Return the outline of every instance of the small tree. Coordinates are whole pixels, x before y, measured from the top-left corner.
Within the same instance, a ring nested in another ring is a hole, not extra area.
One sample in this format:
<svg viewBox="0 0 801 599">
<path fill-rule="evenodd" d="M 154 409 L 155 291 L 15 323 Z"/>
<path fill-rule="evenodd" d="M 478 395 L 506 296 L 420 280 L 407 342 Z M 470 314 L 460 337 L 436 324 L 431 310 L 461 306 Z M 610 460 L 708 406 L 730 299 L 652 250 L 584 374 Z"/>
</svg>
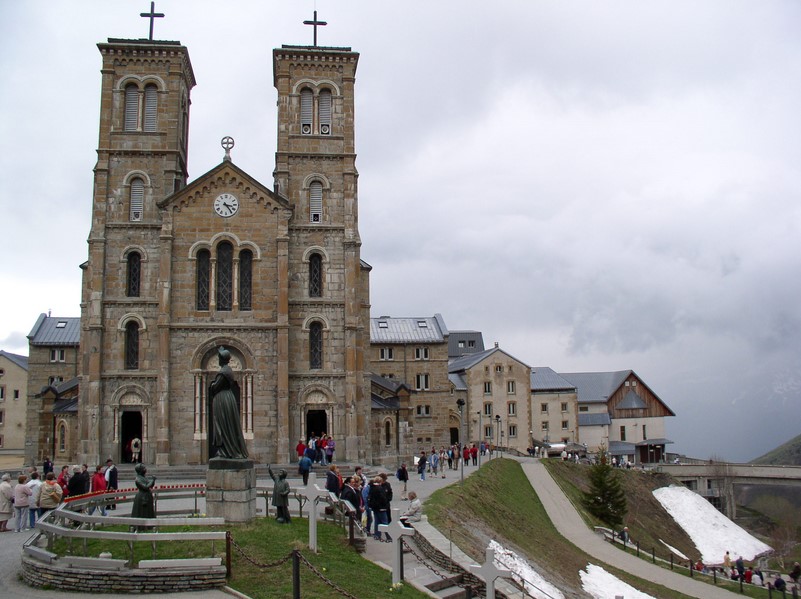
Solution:
<svg viewBox="0 0 801 599">
<path fill-rule="evenodd" d="M 590 487 L 589 491 L 584 493 L 583 503 L 590 513 L 613 528 L 620 526 L 627 511 L 626 498 L 618 475 L 608 462 L 608 454 L 602 449 L 598 456 L 598 463 L 590 467 L 589 477 Z"/>
</svg>

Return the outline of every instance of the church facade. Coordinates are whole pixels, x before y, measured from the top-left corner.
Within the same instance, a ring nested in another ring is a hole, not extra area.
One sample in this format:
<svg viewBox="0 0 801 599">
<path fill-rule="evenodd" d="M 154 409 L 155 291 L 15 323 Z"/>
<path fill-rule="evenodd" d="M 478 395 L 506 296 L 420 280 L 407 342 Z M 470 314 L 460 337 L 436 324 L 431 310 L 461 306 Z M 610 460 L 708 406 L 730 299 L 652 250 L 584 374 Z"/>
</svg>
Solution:
<svg viewBox="0 0 801 599">
<path fill-rule="evenodd" d="M 79 460 L 98 464 L 108 456 L 124 461 L 133 438 L 142 440 L 142 461 L 159 465 L 205 463 L 208 455 L 208 385 L 218 370 L 217 347 L 229 348 L 241 390 L 241 422 L 251 458 L 261 462 L 289 462 L 298 439 L 325 432 L 334 436 L 340 459 L 367 461 L 371 459 L 369 353 L 369 266 L 361 260 L 354 138 L 354 84 L 359 55 L 348 48 L 285 46 L 273 51 L 274 84 L 277 90 L 278 140 L 272 189 L 235 165 L 233 140 L 224 140 L 224 160 L 195 181 L 187 181 L 189 112 L 195 77 L 187 49 L 178 42 L 112 39 L 98 45 L 102 58 L 100 131 L 88 259 L 82 267 Z"/>
</svg>

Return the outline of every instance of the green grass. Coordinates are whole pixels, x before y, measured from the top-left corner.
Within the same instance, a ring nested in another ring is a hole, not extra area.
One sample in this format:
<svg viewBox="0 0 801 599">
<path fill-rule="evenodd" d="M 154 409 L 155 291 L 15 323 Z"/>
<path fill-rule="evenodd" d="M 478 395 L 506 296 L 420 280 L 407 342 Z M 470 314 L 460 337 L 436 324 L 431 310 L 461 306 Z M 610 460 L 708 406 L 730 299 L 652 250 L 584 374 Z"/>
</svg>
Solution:
<svg viewBox="0 0 801 599">
<path fill-rule="evenodd" d="M 258 567 L 278 561 L 297 548 L 320 574 L 351 594 L 362 599 L 377 599 L 396 595 L 413 598 L 425 598 L 424 594 L 405 583 L 400 589 L 391 590 L 391 573 L 367 560 L 349 546 L 347 537 L 342 528 L 329 523 L 318 522 L 318 554 L 313 554 L 308 548 L 308 521 L 295 518 L 290 525 L 280 525 L 270 518 L 259 518 L 250 525 L 215 527 L 203 530 L 227 529 L 231 531 L 233 540 L 243 551 L 232 548 L 232 575 L 227 584 L 254 599 L 292 596 L 292 566 L 290 560 L 279 566 L 268 568 Z M 157 543 L 156 554 L 159 559 L 198 557 L 225 556 L 225 541 L 215 542 L 213 553 L 211 541 L 191 542 L 164 541 Z M 73 541 L 71 548 L 66 540 L 59 539 L 54 546 L 55 553 L 96 556 L 103 551 L 110 551 L 115 559 L 128 559 L 130 555 L 128 544 L 122 541 L 91 540 L 87 542 L 85 554 L 82 541 Z M 314 598 L 340 595 L 306 566 L 300 564 L 301 596 Z M 134 560 L 153 558 L 150 542 L 135 543 Z M 163 527 L 159 532 L 178 531 L 185 532 L 198 531 L 198 527 Z M 128 530 L 124 527 L 108 527 L 102 530 Z M 244 556 L 242 552 L 252 559 L 256 566 Z"/>
<path fill-rule="evenodd" d="M 436 492 L 424 505 L 431 523 L 457 543 L 463 551 L 478 561 L 483 562 L 485 549 L 490 539 L 495 539 L 503 545 L 525 556 L 535 569 L 553 584 L 566 592 L 579 593 L 581 588 L 579 571 L 598 561 L 567 541 L 556 531 L 517 461 L 500 459 L 493 460 L 466 479 L 463 486 L 455 485 Z M 661 598 L 682 598 L 686 595 L 638 578 L 604 564 L 606 570 L 642 591 Z"/>
</svg>

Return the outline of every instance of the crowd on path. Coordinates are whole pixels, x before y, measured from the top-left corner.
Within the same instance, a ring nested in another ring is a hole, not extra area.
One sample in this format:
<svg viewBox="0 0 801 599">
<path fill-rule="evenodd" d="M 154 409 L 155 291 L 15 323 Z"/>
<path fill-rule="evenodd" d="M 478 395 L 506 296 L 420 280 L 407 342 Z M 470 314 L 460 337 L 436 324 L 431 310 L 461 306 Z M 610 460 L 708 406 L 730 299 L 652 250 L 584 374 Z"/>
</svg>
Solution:
<svg viewBox="0 0 801 599">
<path fill-rule="evenodd" d="M 29 467 L 25 473 L 19 475 L 16 484 L 12 485 L 11 476 L 7 473 L 0 476 L 0 533 L 12 531 L 18 532 L 33 529 L 37 520 L 43 517 L 45 513 L 56 508 L 67 497 L 108 490 L 116 490 L 118 486 L 118 471 L 112 460 L 108 459 L 105 466 L 97 465 L 91 475 L 87 465 L 70 467 L 65 465 L 56 477 L 52 461 L 46 457 L 43 462 L 41 474 L 36 466 Z M 99 509 L 104 516 L 107 508 L 103 506 Z M 14 519 L 13 530 L 8 524 Z M 109 505 L 107 509 L 115 509 L 115 505 Z M 95 512 L 93 507 L 90 513 Z"/>
</svg>

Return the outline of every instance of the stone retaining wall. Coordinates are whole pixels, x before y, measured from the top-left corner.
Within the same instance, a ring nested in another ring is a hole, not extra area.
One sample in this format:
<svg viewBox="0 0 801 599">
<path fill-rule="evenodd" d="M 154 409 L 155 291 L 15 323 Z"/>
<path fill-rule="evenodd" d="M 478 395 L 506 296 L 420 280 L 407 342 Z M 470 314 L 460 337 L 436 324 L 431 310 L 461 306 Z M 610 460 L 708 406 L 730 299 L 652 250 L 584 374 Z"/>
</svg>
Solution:
<svg viewBox="0 0 801 599">
<path fill-rule="evenodd" d="M 113 571 L 107 570 L 71 567 L 56 560 L 51 564 L 46 564 L 28 556 L 22 556 L 22 577 L 28 585 L 35 587 L 57 589 L 61 591 L 94 592 L 141 593 L 162 593 L 204 590 L 223 587 L 226 583 L 226 569 L 224 565 L 206 568 L 184 568 L 149 570 L 126 569 Z"/>
</svg>

